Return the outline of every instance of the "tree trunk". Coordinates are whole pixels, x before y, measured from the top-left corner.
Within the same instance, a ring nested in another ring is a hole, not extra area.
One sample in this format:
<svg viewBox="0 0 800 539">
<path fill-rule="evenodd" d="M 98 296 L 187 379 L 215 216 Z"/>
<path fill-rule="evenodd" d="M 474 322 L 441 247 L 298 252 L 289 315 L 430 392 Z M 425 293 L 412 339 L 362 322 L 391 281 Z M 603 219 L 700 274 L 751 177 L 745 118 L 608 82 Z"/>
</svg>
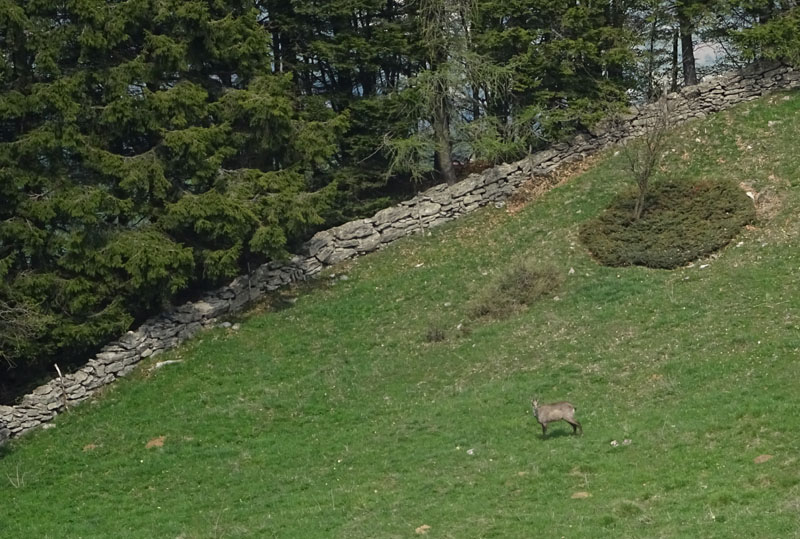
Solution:
<svg viewBox="0 0 800 539">
<path fill-rule="evenodd" d="M 625 8 L 620 1 L 615 0 L 610 2 L 606 10 L 606 17 L 609 25 L 616 30 L 623 30 L 625 26 Z M 623 65 L 618 62 L 609 62 L 606 73 L 610 80 L 619 82 L 623 81 L 624 75 Z"/>
<path fill-rule="evenodd" d="M 684 81 L 685 86 L 697 85 L 697 76 L 695 62 L 693 38 L 693 26 L 690 18 L 682 9 L 678 9 L 678 19 L 680 30 L 681 50 Z"/>
<path fill-rule="evenodd" d="M 471 121 L 475 121 L 479 119 L 481 115 L 481 106 L 480 95 L 481 89 L 477 84 L 472 87 L 472 116 Z"/>
<path fill-rule="evenodd" d="M 641 217 L 644 209 L 644 205 L 646 193 L 645 187 L 639 186 L 639 192 L 638 192 L 634 210 L 633 220 L 638 221 Z"/>
<path fill-rule="evenodd" d="M 449 109 L 446 97 L 441 96 L 434 115 L 433 124 L 436 148 L 434 165 L 436 170 L 448 185 L 454 185 L 457 181 L 456 174 L 452 159 L 452 149 L 449 130 Z"/>
<path fill-rule="evenodd" d="M 676 92 L 678 88 L 678 52 L 679 32 L 677 28 L 673 33 L 672 67 L 671 68 L 671 92 Z"/>
<path fill-rule="evenodd" d="M 649 41 L 648 75 L 648 82 L 647 99 L 652 100 L 655 93 L 655 43 L 657 36 L 657 29 L 658 19 L 654 15 L 651 27 Z"/>
</svg>

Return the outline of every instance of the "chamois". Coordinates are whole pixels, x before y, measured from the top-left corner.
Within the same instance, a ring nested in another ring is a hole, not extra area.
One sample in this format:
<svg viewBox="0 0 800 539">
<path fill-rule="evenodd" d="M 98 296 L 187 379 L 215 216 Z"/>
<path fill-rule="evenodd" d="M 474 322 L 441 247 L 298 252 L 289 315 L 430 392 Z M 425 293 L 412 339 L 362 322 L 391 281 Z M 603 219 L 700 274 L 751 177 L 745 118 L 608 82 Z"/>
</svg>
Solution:
<svg viewBox="0 0 800 539">
<path fill-rule="evenodd" d="M 582 435 L 582 426 L 575 418 L 575 413 L 576 409 L 571 403 L 563 401 L 555 403 L 539 405 L 538 400 L 534 398 L 531 402 L 532 403 L 533 413 L 537 420 L 542 425 L 543 436 L 545 436 L 548 423 L 562 420 L 567 422 L 572 426 L 574 435 L 579 428 Z"/>
</svg>

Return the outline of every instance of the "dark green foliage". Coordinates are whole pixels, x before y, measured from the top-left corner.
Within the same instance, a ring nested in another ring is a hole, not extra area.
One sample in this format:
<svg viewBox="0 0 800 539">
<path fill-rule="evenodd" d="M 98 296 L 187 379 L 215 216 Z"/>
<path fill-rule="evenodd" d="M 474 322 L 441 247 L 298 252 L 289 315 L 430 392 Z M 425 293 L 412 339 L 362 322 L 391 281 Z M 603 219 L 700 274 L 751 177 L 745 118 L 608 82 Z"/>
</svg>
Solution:
<svg viewBox="0 0 800 539">
<path fill-rule="evenodd" d="M 324 2 L 288 2 L 281 0 L 268 0 L 260 5 L 265 12 L 263 21 L 272 41 L 273 68 L 276 72 L 292 74 L 296 93 L 305 96 L 322 96 L 333 111 L 348 114 L 350 120 L 345 131 L 337 137 L 338 148 L 331 167 L 318 171 L 311 180 L 315 188 L 335 184 L 336 201 L 325 215 L 329 222 L 337 223 L 367 215 L 388 204 L 387 195 L 393 194 L 387 187 L 388 160 L 380 149 L 387 134 L 413 130 L 417 120 L 409 121 L 397 113 L 397 100 L 393 99 L 393 93 L 401 79 L 414 73 L 416 69 L 415 36 L 413 30 L 412 4 L 393 0 L 331 0 Z"/>
<path fill-rule="evenodd" d="M 773 18 L 769 18 L 763 23 L 750 28 L 733 31 L 733 41 L 741 47 L 745 58 L 750 60 L 764 58 L 789 62 L 795 65 L 800 61 L 800 8 L 796 7 Z"/>
<path fill-rule="evenodd" d="M 513 263 L 495 278 L 470 302 L 469 311 L 473 318 L 504 319 L 527 308 L 540 299 L 554 295 L 563 281 L 563 273 L 554 267 L 548 266 L 541 267 L 529 260 L 520 260 Z"/>
<path fill-rule="evenodd" d="M 3 2 L 0 18 L 0 229 L 0 260 L 3 266 L 0 305 L 15 318 L 0 322 L 0 351 L 9 363 L 47 362 L 59 353 L 65 362 L 116 336 L 188 287 L 213 284 L 241 272 L 246 262 L 285 256 L 288 245 L 304 238 L 331 200 L 332 189 L 311 192 L 307 178 L 329 166 L 349 117 L 332 111 L 316 98 L 297 98 L 291 75 L 275 75 L 271 71 L 268 34 L 260 27 L 257 2 L 231 0 L 225 2 L 132 0 L 115 4 L 96 0 L 76 3 Z"/>
<path fill-rule="evenodd" d="M 481 0 L 477 19 L 476 48 L 499 64 L 514 66 L 514 86 L 509 98 L 490 96 L 488 114 L 500 117 L 503 123 L 523 127 L 511 136 L 517 152 L 542 145 L 545 140 L 552 141 L 593 123 L 610 104 L 624 100 L 634 62 L 634 35 L 626 24 L 633 13 L 634 3 L 606 1 L 587 3 L 517 0 L 504 1 Z"/>
<path fill-rule="evenodd" d="M 727 245 L 740 231 L 742 227 L 756 219 L 752 201 L 734 183 L 723 181 L 704 181 L 697 183 L 671 181 L 655 185 L 647 194 L 644 213 L 638 221 L 633 218 L 636 194 L 631 192 L 620 197 L 601 215 L 585 223 L 580 229 L 580 239 L 598 261 L 607 266 L 639 265 L 654 268 L 673 269 L 710 254 Z"/>
</svg>

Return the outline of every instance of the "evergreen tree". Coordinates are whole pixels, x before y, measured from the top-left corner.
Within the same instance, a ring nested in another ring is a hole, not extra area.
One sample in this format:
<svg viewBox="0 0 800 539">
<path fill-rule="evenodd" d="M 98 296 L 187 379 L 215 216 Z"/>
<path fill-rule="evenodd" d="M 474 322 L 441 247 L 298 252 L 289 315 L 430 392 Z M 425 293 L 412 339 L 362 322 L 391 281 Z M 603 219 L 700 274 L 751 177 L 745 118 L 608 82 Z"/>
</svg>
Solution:
<svg viewBox="0 0 800 539">
<path fill-rule="evenodd" d="M 724 41 L 740 55 L 745 62 L 759 59 L 767 59 L 784 61 L 796 65 L 800 62 L 800 7 L 795 0 L 723 0 L 716 5 L 716 29 L 715 36 Z"/>
<path fill-rule="evenodd" d="M 490 111 L 501 119 L 501 124 L 514 131 L 515 152 L 541 146 L 574 130 L 583 128 L 597 120 L 610 103 L 617 103 L 626 100 L 625 91 L 633 81 L 635 56 L 633 51 L 634 37 L 630 23 L 633 2 L 607 0 L 599 2 L 583 3 L 543 0 L 482 0 L 476 38 L 479 52 L 488 56 L 497 64 L 513 66 L 514 88 L 509 96 L 493 100 Z"/>
<path fill-rule="evenodd" d="M 272 37 L 273 47 L 280 52 L 274 69 L 292 73 L 299 93 L 305 96 L 315 95 L 325 99 L 333 110 L 348 114 L 350 119 L 348 128 L 341 138 L 334 166 L 313 178 L 315 186 L 335 185 L 338 190 L 338 201 L 326 215 L 330 221 L 339 222 L 376 211 L 388 202 L 385 198 L 387 159 L 378 149 L 384 133 L 406 130 L 405 121 L 395 110 L 398 102 L 390 97 L 403 79 L 413 74 L 416 65 L 414 46 L 416 39 L 413 30 L 412 3 L 395 0 L 331 0 L 323 3 L 305 1 L 279 2 L 269 1 L 262 4 L 265 12 L 264 25 Z"/>
<path fill-rule="evenodd" d="M 260 14 L 252 1 L 219 2 L 130 0 L 114 3 L 96 0 L 73 3 L 7 1 L 1 11 L 0 120 L 0 256 L 4 279 L 0 303 L 19 315 L 12 323 L 21 324 L 35 312 L 43 322 L 28 333 L 36 339 L 26 348 L 2 334 L 0 345 L 9 361 L 46 359 L 57 353 L 76 356 L 120 333 L 178 292 L 196 284 L 216 282 L 239 272 L 244 261 L 278 257 L 311 226 L 317 225 L 330 193 L 308 191 L 308 182 L 316 170 L 328 168 L 347 120 L 314 99 L 297 99 L 290 75 L 272 75 L 269 38 L 259 23 Z"/>
<path fill-rule="evenodd" d="M 418 72 L 404 81 L 398 100 L 402 105 L 408 131 L 394 137 L 386 136 L 387 148 L 392 158 L 392 170 L 407 170 L 417 179 L 432 172 L 450 185 L 458 181 L 453 163 L 456 158 L 481 157 L 491 148 L 483 142 L 495 138 L 496 122 L 488 113 L 487 105 L 495 95 L 503 95 L 511 86 L 511 70 L 492 61 L 488 56 L 478 53 L 473 40 L 474 22 L 478 6 L 473 0 L 456 0 L 450 1 L 422 0 L 416 4 L 418 11 L 415 18 L 418 25 L 420 68 Z"/>
</svg>

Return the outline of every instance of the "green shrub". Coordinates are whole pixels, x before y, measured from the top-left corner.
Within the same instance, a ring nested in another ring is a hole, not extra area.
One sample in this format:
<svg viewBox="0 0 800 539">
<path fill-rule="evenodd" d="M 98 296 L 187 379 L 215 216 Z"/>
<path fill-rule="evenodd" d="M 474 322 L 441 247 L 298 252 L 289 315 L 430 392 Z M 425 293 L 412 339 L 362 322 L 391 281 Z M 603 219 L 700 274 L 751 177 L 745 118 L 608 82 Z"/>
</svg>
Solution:
<svg viewBox="0 0 800 539">
<path fill-rule="evenodd" d="M 670 181 L 653 186 L 646 199 L 645 212 L 639 220 L 632 219 L 636 194 L 629 192 L 620 197 L 601 215 L 583 224 L 580 231 L 580 240 L 600 263 L 610 266 L 638 265 L 654 268 L 672 269 L 714 252 L 728 244 L 745 225 L 754 221 L 755 211 L 752 201 L 733 183 L 725 181 L 708 181 L 694 182 Z"/>
<path fill-rule="evenodd" d="M 523 310 L 539 299 L 553 294 L 559 287 L 563 279 L 561 273 L 553 267 L 537 267 L 529 260 L 521 260 L 514 263 L 493 280 L 482 292 L 473 299 L 469 307 L 469 314 L 474 318 L 485 318 L 503 319 Z"/>
</svg>

